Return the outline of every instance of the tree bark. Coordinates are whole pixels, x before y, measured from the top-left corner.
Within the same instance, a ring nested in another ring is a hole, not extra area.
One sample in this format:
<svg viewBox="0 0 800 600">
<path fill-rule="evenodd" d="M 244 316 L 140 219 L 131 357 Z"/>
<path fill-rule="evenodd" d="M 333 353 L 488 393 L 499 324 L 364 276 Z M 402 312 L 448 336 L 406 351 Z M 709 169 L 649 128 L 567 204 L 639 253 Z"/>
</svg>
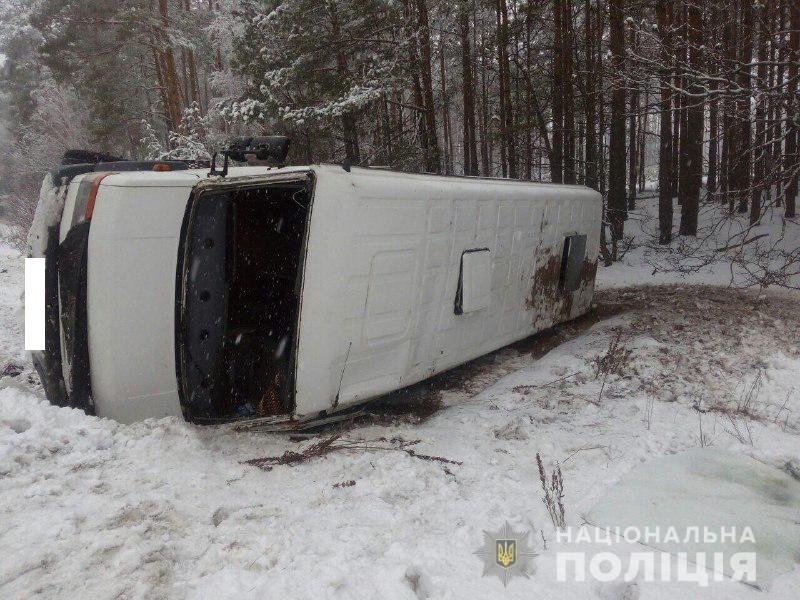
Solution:
<svg viewBox="0 0 800 600">
<path fill-rule="evenodd" d="M 187 83 L 188 91 L 187 97 L 191 103 L 196 103 L 203 113 L 203 106 L 201 106 L 198 80 L 196 59 L 192 48 L 185 48 L 185 58 L 188 68 L 188 79 Z M 191 12 L 191 0 L 184 0 L 183 8 L 186 13 Z"/>
<path fill-rule="evenodd" d="M 184 105 L 173 50 L 166 33 L 170 26 L 168 0 L 158 0 L 159 13 L 163 30 L 160 34 L 159 47 L 157 54 L 163 89 L 162 97 L 165 101 L 165 116 L 168 129 L 173 132 L 179 128 L 182 118 Z"/>
<path fill-rule="evenodd" d="M 671 191 L 672 179 L 672 160 L 673 156 L 672 145 L 672 110 L 671 91 L 669 85 L 671 77 L 671 71 L 669 67 L 671 55 L 671 43 L 670 20 L 672 8 L 672 0 L 664 0 L 656 3 L 658 29 L 661 42 L 661 55 L 662 69 L 660 87 L 660 122 L 659 155 L 659 244 L 669 244 L 672 239 L 673 215 L 673 199 Z"/>
<path fill-rule="evenodd" d="M 553 0 L 553 42 L 551 72 L 552 135 L 551 176 L 551 182 L 562 183 L 564 175 L 563 170 L 564 137 L 563 124 L 564 120 L 563 47 L 563 30 L 562 19 L 563 13 L 562 4 L 563 0 Z"/>
<path fill-rule="evenodd" d="M 622 239 L 624 234 L 624 222 L 627 215 L 625 193 L 626 158 L 625 121 L 624 55 L 625 49 L 624 18 L 625 0 L 609 0 L 610 45 L 612 58 L 612 86 L 609 155 L 609 189 L 608 194 L 609 220 L 611 225 L 612 243 Z"/>
<path fill-rule="evenodd" d="M 449 100 L 446 83 L 447 81 L 445 59 L 444 44 L 440 44 L 439 50 L 440 58 L 440 78 L 442 111 L 443 133 L 443 147 L 444 153 L 443 172 L 446 174 L 452 174 L 453 170 L 453 158 L 452 154 L 453 148 L 452 141 L 449 102 Z"/>
<path fill-rule="evenodd" d="M 764 189 L 768 148 L 766 137 L 766 99 L 764 94 L 760 94 L 756 103 L 755 120 L 756 128 L 753 153 L 754 171 L 750 204 L 750 224 L 756 224 L 761 219 L 762 201 Z M 758 26 L 757 74 L 756 87 L 766 86 L 767 74 L 767 44 L 769 36 L 766 8 L 762 5 L 757 10 L 756 14 Z"/>
<path fill-rule="evenodd" d="M 650 91 L 649 87 L 645 87 L 643 103 L 644 107 L 640 112 L 639 127 L 639 150 L 638 167 L 637 171 L 638 175 L 638 190 L 640 193 L 644 192 L 646 183 L 645 178 L 646 154 L 646 145 L 649 126 L 650 108 Z"/>
<path fill-rule="evenodd" d="M 685 58 L 685 44 L 684 37 L 685 33 L 683 0 L 673 3 L 671 21 L 675 34 L 672 45 L 673 53 L 673 83 L 676 90 L 681 90 L 683 86 L 683 74 Z M 672 130 L 672 179 L 670 183 L 671 194 L 673 198 L 678 197 L 678 183 L 680 175 L 681 149 L 681 144 L 685 130 L 683 119 L 683 95 L 677 91 L 672 94 L 674 104 Z"/>
<path fill-rule="evenodd" d="M 534 155 L 533 138 L 534 125 L 532 119 L 533 111 L 532 107 L 533 97 L 531 80 L 532 66 L 532 9 L 530 1 L 525 8 L 525 65 L 522 74 L 525 85 L 525 101 L 524 106 L 525 128 L 525 150 L 524 179 L 528 180 L 532 180 Z"/>
<path fill-rule="evenodd" d="M 485 45 L 482 38 L 481 51 L 481 95 L 480 118 L 481 134 L 480 139 L 481 161 L 481 174 L 484 176 L 492 176 L 492 149 L 490 145 L 489 101 L 488 96 L 487 71 L 485 63 Z"/>
<path fill-rule="evenodd" d="M 341 119 L 344 140 L 345 156 L 347 160 L 353 164 L 358 164 L 361 162 L 356 115 L 352 111 L 348 111 L 342 114 Z M 345 80 L 349 79 L 349 66 L 342 38 L 341 27 L 335 2 L 329 2 L 328 7 L 334 39 L 337 46 L 336 51 L 336 65 L 337 73 L 341 78 Z"/>
<path fill-rule="evenodd" d="M 464 175 L 478 175 L 478 162 L 476 142 L 476 135 L 474 87 L 470 46 L 469 14 L 465 7 L 461 12 L 459 18 L 460 37 L 462 54 L 462 90 L 463 112 L 463 145 Z"/>
<path fill-rule="evenodd" d="M 790 3 L 790 19 L 789 56 L 788 81 L 786 117 L 786 138 L 784 171 L 787 175 L 788 179 L 785 190 L 785 217 L 790 218 L 796 217 L 796 199 L 798 192 L 798 169 L 800 169 L 800 155 L 798 151 L 798 139 L 799 131 L 797 120 L 799 116 L 798 112 L 798 64 L 800 64 L 800 4 L 795 1 Z"/>
<path fill-rule="evenodd" d="M 431 172 L 436 173 L 440 172 L 441 166 L 440 150 L 437 139 L 437 132 L 432 79 L 432 57 L 427 0 L 416 0 L 418 25 L 419 24 L 421 72 L 422 87 L 425 111 L 424 116 L 429 147 L 426 159 L 426 168 Z"/>
<path fill-rule="evenodd" d="M 415 106 L 423 109 L 416 109 L 414 115 L 414 122 L 416 126 L 423 162 L 423 168 L 428 169 L 427 160 L 430 154 L 430 146 L 424 110 L 425 102 L 420 79 L 421 75 L 421 67 L 417 43 L 416 31 L 412 24 L 414 20 L 414 8 L 409 0 L 403 0 L 403 4 L 405 23 L 405 33 L 409 39 L 408 48 L 409 63 L 414 66 L 411 70 L 411 91 Z"/>
<path fill-rule="evenodd" d="M 574 35 L 572 19 L 572 0 L 561 0 L 562 15 L 561 20 L 562 28 L 561 45 L 562 64 L 564 71 L 562 80 L 563 86 L 563 118 L 564 148 L 563 155 L 564 183 L 572 184 L 576 182 L 575 147 L 575 113 L 573 76 L 574 72 Z"/>
<path fill-rule="evenodd" d="M 751 69 L 753 42 L 753 5 L 752 0 L 740 0 L 740 9 L 742 16 L 742 35 L 739 41 L 740 50 L 738 60 L 739 64 L 738 87 L 746 92 L 740 92 L 736 105 L 738 143 L 737 166 L 735 170 L 738 201 L 738 212 L 747 213 L 750 195 L 752 159 L 752 137 L 750 109 L 752 95 L 750 90 L 751 86 Z"/>
<path fill-rule="evenodd" d="M 586 57 L 584 92 L 584 107 L 586 119 L 585 142 L 585 184 L 591 188 L 598 189 L 597 126 L 597 106 L 596 85 L 597 71 L 596 67 L 597 57 L 595 46 L 593 21 L 594 17 L 591 5 L 591 0 L 584 0 L 585 51 Z"/>
<path fill-rule="evenodd" d="M 518 178 L 518 167 L 514 131 L 514 112 L 511 97 L 510 64 L 508 51 L 509 41 L 508 8 L 506 0 L 497 0 L 499 77 L 500 91 L 501 127 L 502 147 L 505 149 L 507 168 L 503 167 L 506 175 L 511 178 Z"/>
<path fill-rule="evenodd" d="M 773 141 L 771 154 L 772 162 L 775 173 L 775 178 L 778 183 L 776 193 L 775 204 L 778 208 L 783 205 L 784 198 L 783 189 L 783 167 L 782 152 L 783 148 L 782 139 L 783 125 L 782 121 L 783 99 L 777 94 L 773 94 L 772 126 L 770 136 Z M 786 29 L 786 0 L 780 0 L 777 6 L 777 14 L 775 18 L 775 31 L 782 32 L 780 36 L 774 36 L 771 43 L 772 53 L 777 55 L 777 63 L 774 69 L 774 83 L 775 89 L 782 89 L 784 84 L 786 54 L 788 44 L 783 43 Z"/>
<path fill-rule="evenodd" d="M 604 0 L 596 0 L 595 39 L 595 48 L 596 66 L 598 87 L 596 89 L 596 106 L 598 106 L 598 132 L 597 139 L 598 143 L 597 150 L 598 178 L 599 192 L 605 196 L 607 192 L 607 157 L 605 139 L 606 139 L 607 123 L 605 105 L 605 96 L 603 83 L 605 76 L 605 67 L 603 59 L 604 53 L 604 39 L 606 6 Z"/>
<path fill-rule="evenodd" d="M 722 75 L 727 80 L 725 94 L 722 104 L 723 112 L 723 128 L 722 159 L 720 167 L 720 177 L 721 201 L 728 204 L 729 213 L 734 211 L 735 186 L 734 165 L 737 148 L 737 137 L 735 131 L 733 88 L 732 82 L 734 78 L 737 47 L 738 21 L 737 2 L 733 1 L 730 8 L 733 14 L 726 16 L 724 29 L 722 38 L 724 66 Z"/>
<path fill-rule="evenodd" d="M 680 177 L 679 197 L 681 201 L 680 235 L 697 235 L 699 204 L 702 179 L 704 106 L 701 93 L 702 88 L 698 73 L 701 69 L 702 62 L 701 49 L 703 37 L 702 32 L 702 13 L 701 0 L 687 0 L 687 43 L 688 47 L 687 58 L 690 72 L 684 79 L 687 84 L 688 95 L 685 102 L 686 118 L 686 133 L 683 143 L 682 151 L 684 156 Z"/>
<path fill-rule="evenodd" d="M 627 206 L 628 210 L 633 210 L 636 206 L 637 157 L 637 131 L 636 120 L 639 109 L 639 96 L 636 83 L 634 81 L 631 72 L 629 99 L 628 130 L 628 177 Z M 636 35 L 635 24 L 631 23 L 629 30 L 629 43 L 631 50 L 636 51 Z"/>
<path fill-rule="evenodd" d="M 719 106 L 718 99 L 712 96 L 709 102 L 709 137 L 708 160 L 708 169 L 706 189 L 709 198 L 713 198 L 717 190 L 718 173 L 719 125 Z M 716 84 L 711 85 L 712 95 L 716 89 Z"/>
</svg>

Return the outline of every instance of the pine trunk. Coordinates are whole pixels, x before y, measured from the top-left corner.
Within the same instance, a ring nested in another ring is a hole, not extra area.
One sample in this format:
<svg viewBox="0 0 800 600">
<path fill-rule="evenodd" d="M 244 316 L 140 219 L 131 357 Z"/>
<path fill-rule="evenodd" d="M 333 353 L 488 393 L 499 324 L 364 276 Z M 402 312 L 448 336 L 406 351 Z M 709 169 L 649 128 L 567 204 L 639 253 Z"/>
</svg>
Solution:
<svg viewBox="0 0 800 600">
<path fill-rule="evenodd" d="M 360 153 L 356 115 L 351 111 L 346 111 L 341 115 L 341 119 L 346 159 L 353 164 L 360 164 Z M 345 81 L 349 78 L 349 68 L 347 56 L 342 37 L 336 2 L 329 2 L 328 7 L 333 35 L 336 45 L 336 68 L 338 76 Z"/>
<path fill-rule="evenodd" d="M 162 96 L 165 100 L 165 115 L 168 129 L 173 132 L 179 128 L 182 118 L 184 105 L 181 92 L 180 83 L 172 46 L 167 34 L 170 27 L 168 0 L 158 0 L 159 12 L 163 29 L 161 33 L 160 46 L 158 53 L 159 66 L 163 88 Z"/>
<path fill-rule="evenodd" d="M 726 16 L 723 37 L 723 43 L 724 71 L 722 75 L 728 81 L 722 105 L 723 111 L 723 130 L 722 159 L 720 167 L 720 177 L 721 201 L 728 204 L 729 213 L 734 211 L 735 184 L 734 175 L 734 163 L 737 150 L 736 145 L 737 140 L 734 116 L 733 86 L 732 82 L 735 75 L 735 67 L 738 29 L 737 25 L 736 2 L 733 2 L 732 10 L 734 14 Z"/>
<path fill-rule="evenodd" d="M 501 105 L 503 112 L 501 120 L 503 143 L 506 152 L 507 162 L 507 175 L 511 178 L 518 178 L 518 166 L 514 132 L 514 112 L 511 100 L 511 84 L 510 63 L 508 51 L 509 45 L 509 23 L 508 8 L 506 0 L 498 0 L 498 16 L 499 20 L 498 41 L 498 53 L 500 68 L 500 83 Z"/>
<path fill-rule="evenodd" d="M 782 118 L 783 114 L 783 99 L 777 95 L 773 93 L 772 127 L 770 137 L 773 141 L 771 154 L 775 177 L 777 184 L 775 200 L 775 205 L 779 207 L 783 205 L 784 198 L 783 181 L 782 138 L 783 128 Z M 786 55 L 788 44 L 784 43 L 786 26 L 786 0 L 780 0 L 777 6 L 776 25 L 775 31 L 781 32 L 780 37 L 774 35 L 771 45 L 773 53 L 777 55 L 777 62 L 775 66 L 774 83 L 775 89 L 782 89 L 784 84 Z"/>
<path fill-rule="evenodd" d="M 563 34 L 562 17 L 563 13 L 562 4 L 563 0 L 553 0 L 553 36 L 554 34 L 551 71 L 552 139 L 551 182 L 563 183 L 563 168 L 564 134 L 563 128 L 564 114 L 563 55 Z"/>
<path fill-rule="evenodd" d="M 440 151 L 437 139 L 437 132 L 432 79 L 432 52 L 431 47 L 427 0 L 416 0 L 420 42 L 420 54 L 422 87 L 424 103 L 424 117 L 429 147 L 426 158 L 426 167 L 429 172 L 440 173 L 441 165 Z"/>
<path fill-rule="evenodd" d="M 786 127 L 786 141 L 784 171 L 788 176 L 785 195 L 785 217 L 790 218 L 796 217 L 796 199 L 798 192 L 798 168 L 800 168 L 800 155 L 798 151 L 798 102 L 798 66 L 800 62 L 800 3 L 793 1 L 790 6 L 789 66 L 787 75 L 788 75 L 789 88 L 787 92 Z"/>
<path fill-rule="evenodd" d="M 633 77 L 633 73 L 630 73 L 629 111 L 628 116 L 628 178 L 627 201 L 627 208 L 632 211 L 636 207 L 637 157 L 638 153 L 637 148 L 637 131 L 636 120 L 639 109 L 639 96 L 637 87 Z M 636 33 L 635 24 L 631 23 L 629 27 L 629 46 L 632 52 L 636 53 Z"/>
<path fill-rule="evenodd" d="M 584 89 L 586 125 L 585 134 L 586 138 L 585 145 L 585 183 L 588 187 L 598 189 L 597 140 L 596 130 L 597 132 L 596 77 L 596 58 L 593 22 L 594 18 L 590 0 L 584 0 L 585 47 L 586 61 Z"/>
<path fill-rule="evenodd" d="M 697 74 L 702 69 L 702 13 L 701 0 L 687 0 L 687 57 L 690 74 L 685 78 L 689 95 L 686 98 L 686 133 L 682 149 L 685 156 L 682 166 L 679 194 L 681 206 L 680 235 L 697 235 L 699 203 L 702 180 L 704 104 L 702 98 L 702 86 Z"/>
<path fill-rule="evenodd" d="M 564 148 L 563 155 L 564 183 L 572 184 L 576 182 L 575 147 L 575 123 L 574 86 L 573 82 L 574 66 L 573 52 L 574 46 L 574 36 L 572 20 L 572 0 L 561 0 L 562 15 L 561 20 L 562 27 L 561 46 L 562 63 L 564 71 L 562 79 L 564 99 L 563 104 L 563 120 Z"/>
<path fill-rule="evenodd" d="M 464 175 L 478 175 L 478 170 L 476 140 L 476 134 L 474 90 L 470 41 L 469 15 L 467 11 L 463 10 L 460 15 L 460 36 L 462 56 L 462 91 L 463 113 L 463 149 Z"/>
<path fill-rule="evenodd" d="M 609 220 L 611 225 L 612 243 L 622 239 L 624 234 L 624 222 L 627 216 L 625 190 L 626 159 L 625 120 L 624 54 L 625 50 L 624 15 L 625 4 L 624 0 L 609 0 L 610 46 L 612 58 L 612 86 L 609 152 L 609 189 L 608 194 Z"/>
<path fill-rule="evenodd" d="M 452 151 L 453 149 L 451 131 L 449 100 L 446 83 L 447 79 L 446 72 L 444 44 L 440 44 L 439 51 L 440 57 L 440 78 L 443 130 L 443 137 L 444 161 L 443 168 L 445 174 L 453 174 L 453 162 Z"/>
<path fill-rule="evenodd" d="M 753 5 L 752 0 L 740 0 L 740 9 L 742 16 L 742 34 L 740 42 L 738 85 L 740 92 L 737 102 L 737 131 L 739 138 L 737 146 L 739 151 L 737 155 L 738 159 L 736 171 L 736 187 L 738 200 L 737 212 L 744 213 L 748 211 L 751 182 L 752 155 L 751 122 L 750 109 L 752 96 L 751 91 L 751 69 L 753 42 Z"/>
<path fill-rule="evenodd" d="M 756 126 L 753 155 L 754 171 L 750 204 L 750 224 L 756 224 L 761 219 L 762 202 L 765 181 L 767 154 L 766 125 L 766 99 L 764 95 L 760 95 L 756 106 L 755 121 Z M 762 86 L 766 84 L 767 74 L 767 44 L 769 36 L 766 9 L 760 5 L 756 14 L 758 26 L 757 75 L 757 86 Z"/>
<path fill-rule="evenodd" d="M 673 197 L 671 192 L 672 178 L 672 160 L 673 156 L 672 145 L 672 106 L 670 85 L 671 74 L 669 66 L 671 55 L 671 25 L 670 20 L 672 9 L 672 0 L 664 0 L 656 4 L 658 28 L 661 44 L 661 54 L 662 68 L 660 88 L 660 122 L 659 155 L 659 244 L 669 244 L 672 239 L 673 215 Z"/>
</svg>

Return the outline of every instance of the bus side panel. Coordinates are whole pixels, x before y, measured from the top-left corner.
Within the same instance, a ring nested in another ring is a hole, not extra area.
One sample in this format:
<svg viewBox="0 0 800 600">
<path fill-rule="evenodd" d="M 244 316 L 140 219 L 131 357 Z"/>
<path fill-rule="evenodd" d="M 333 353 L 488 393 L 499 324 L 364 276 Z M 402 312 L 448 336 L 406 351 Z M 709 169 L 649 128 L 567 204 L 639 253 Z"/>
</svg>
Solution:
<svg viewBox="0 0 800 600">
<path fill-rule="evenodd" d="M 89 349 L 93 398 L 97 414 L 126 423 L 153 417 L 181 415 L 176 382 L 174 342 L 175 280 L 179 233 L 190 191 L 188 187 L 158 187 L 136 188 L 101 185 L 95 205 L 89 239 L 87 291 Z"/>
<path fill-rule="evenodd" d="M 586 312 L 591 301 L 599 236 L 599 195 L 577 187 L 509 185 L 505 183 L 396 177 L 392 174 L 357 170 L 352 174 L 320 174 L 310 228 L 300 327 L 296 413 L 302 417 L 356 403 L 421 380 Z M 468 314 L 455 314 L 454 308 L 462 253 L 482 248 L 491 251 L 491 302 L 487 307 Z M 559 272 L 566 237 L 584 234 L 586 251 L 578 288 L 568 293 L 559 288 Z"/>
<path fill-rule="evenodd" d="M 347 221 L 350 215 L 343 213 L 347 196 L 353 193 L 353 185 L 344 177 L 332 177 L 323 171 L 317 174 L 310 219 L 307 228 L 307 239 L 298 325 L 295 388 L 295 416 L 313 416 L 336 405 L 338 375 L 335 371 L 343 364 L 352 345 L 352 338 L 342 329 L 341 316 L 357 298 L 362 298 L 360 291 L 351 289 L 347 278 L 349 258 L 352 254 L 347 245 L 351 229 L 356 225 Z"/>
</svg>

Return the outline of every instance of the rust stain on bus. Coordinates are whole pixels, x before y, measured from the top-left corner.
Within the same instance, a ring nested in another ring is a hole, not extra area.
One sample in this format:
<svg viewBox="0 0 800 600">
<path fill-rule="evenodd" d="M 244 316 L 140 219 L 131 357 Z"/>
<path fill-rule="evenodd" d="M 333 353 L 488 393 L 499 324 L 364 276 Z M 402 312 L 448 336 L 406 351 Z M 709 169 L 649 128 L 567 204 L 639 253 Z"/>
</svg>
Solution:
<svg viewBox="0 0 800 600">
<path fill-rule="evenodd" d="M 570 318 L 573 306 L 573 298 L 575 293 L 592 285 L 595 279 L 597 267 L 597 262 L 586 258 L 583 263 L 578 288 L 572 292 L 566 292 L 560 288 L 561 256 L 554 254 L 550 254 L 545 262 L 536 271 L 533 276 L 529 295 L 525 303 L 526 309 L 534 311 L 533 325 L 546 327 L 558 321 L 562 321 Z"/>
</svg>

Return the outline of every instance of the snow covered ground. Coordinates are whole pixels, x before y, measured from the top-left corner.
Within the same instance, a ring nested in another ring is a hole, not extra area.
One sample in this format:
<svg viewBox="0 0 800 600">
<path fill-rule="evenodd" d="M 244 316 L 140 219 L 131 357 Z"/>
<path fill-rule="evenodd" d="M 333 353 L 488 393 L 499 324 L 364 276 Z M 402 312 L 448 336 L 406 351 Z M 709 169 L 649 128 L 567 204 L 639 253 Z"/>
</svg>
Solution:
<svg viewBox="0 0 800 600">
<path fill-rule="evenodd" d="M 599 273 L 600 280 L 604 286 L 634 285 L 645 283 L 687 283 L 750 286 L 778 281 L 800 290 L 800 219 L 788 220 L 783 217 L 783 209 L 770 206 L 766 208 L 760 222 L 750 226 L 747 214 L 729 215 L 725 209 L 717 204 L 702 203 L 698 220 L 698 236 L 694 238 L 677 238 L 670 246 L 660 246 L 657 242 L 658 221 L 657 191 L 648 190 L 625 224 L 625 242 L 619 246 L 624 251 L 632 244 L 619 262 Z M 680 207 L 675 205 L 673 224 L 676 234 L 680 220 Z"/>
<path fill-rule="evenodd" d="M 378 409 L 374 416 L 306 438 L 194 426 L 173 418 L 125 426 L 47 404 L 23 360 L 19 304 L 23 265 L 19 253 L 0 245 L 0 369 L 7 365 L 0 389 L 0 597 L 211 598 L 442 598 L 761 599 L 800 598 L 800 567 L 778 576 L 765 592 L 728 580 L 700 588 L 694 583 L 640 581 L 632 584 L 556 581 L 555 553 L 563 548 L 543 502 L 536 457 L 539 452 L 548 470 L 559 462 L 564 477 L 566 525 L 577 526 L 614 483 L 648 460 L 704 446 L 745 455 L 790 474 L 800 472 L 800 294 L 777 290 L 738 290 L 696 285 L 703 282 L 725 283 L 726 263 L 712 265 L 678 286 L 675 274 L 653 273 L 653 249 L 630 249 L 622 264 L 601 270 L 594 314 L 478 361 L 397 398 L 408 409 Z M 506 520 L 517 530 L 531 530 L 537 554 L 535 575 L 511 580 L 506 589 L 495 577 L 483 577 L 478 551 L 485 530 L 498 530 Z M 299 462 L 258 467 L 244 461 L 299 452 L 338 433 L 341 449 Z M 632 216 L 652 224 L 652 199 Z M 425 416 L 426 402 L 440 408 Z"/>
</svg>

